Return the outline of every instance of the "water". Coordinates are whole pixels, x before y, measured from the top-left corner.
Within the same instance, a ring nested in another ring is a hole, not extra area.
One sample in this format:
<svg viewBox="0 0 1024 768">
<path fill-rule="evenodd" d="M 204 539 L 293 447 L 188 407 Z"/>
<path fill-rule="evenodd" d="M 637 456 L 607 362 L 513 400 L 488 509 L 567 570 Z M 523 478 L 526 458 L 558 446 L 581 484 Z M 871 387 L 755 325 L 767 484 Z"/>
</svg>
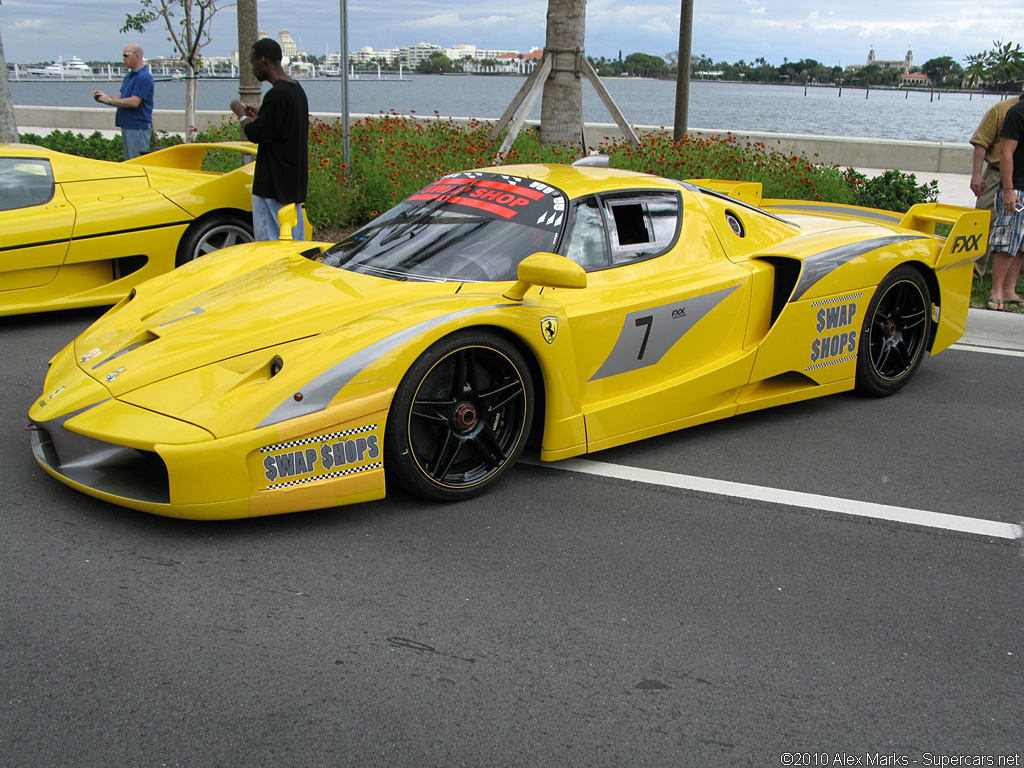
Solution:
<svg viewBox="0 0 1024 768">
<path fill-rule="evenodd" d="M 804 88 L 800 86 L 779 86 L 695 81 L 690 85 L 689 126 L 693 128 L 775 132 L 966 143 L 986 110 L 996 103 L 999 97 L 949 93 L 933 100 L 930 93 L 870 90 L 843 88 L 841 98 L 837 88 Z M 518 77 L 450 76 L 411 75 L 407 81 L 369 79 L 349 82 L 350 113 L 398 112 L 419 114 L 497 119 L 525 81 Z M 603 81 L 630 124 L 671 127 L 674 120 L 675 83 L 668 80 L 610 79 Z M 27 105 L 95 107 L 91 94 L 95 88 L 116 92 L 116 83 L 78 82 L 21 82 L 10 82 L 14 104 Z M 336 79 L 302 80 L 313 112 L 340 112 L 340 82 Z M 236 80 L 202 80 L 199 85 L 198 109 L 227 111 L 229 101 L 237 96 Z M 178 81 L 156 83 L 157 108 L 184 109 L 184 84 Z M 589 122 L 613 122 L 589 83 L 584 84 L 584 118 Z M 540 98 L 530 117 L 540 119 Z"/>
</svg>

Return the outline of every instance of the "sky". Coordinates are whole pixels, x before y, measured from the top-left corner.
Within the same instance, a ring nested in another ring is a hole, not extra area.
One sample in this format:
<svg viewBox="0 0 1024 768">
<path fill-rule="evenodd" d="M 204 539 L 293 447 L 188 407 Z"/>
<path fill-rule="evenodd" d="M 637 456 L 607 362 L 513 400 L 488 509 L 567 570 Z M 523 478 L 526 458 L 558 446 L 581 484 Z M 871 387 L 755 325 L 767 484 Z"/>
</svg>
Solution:
<svg viewBox="0 0 1024 768">
<path fill-rule="evenodd" d="M 776 66 L 788 60 L 814 59 L 828 66 L 864 63 L 872 46 L 878 59 L 903 59 L 910 48 L 918 65 L 934 57 L 949 55 L 962 64 L 965 56 L 992 48 L 994 40 L 1024 42 L 1024 3 L 1020 0 L 985 0 L 974 5 L 957 0 L 866 0 L 831 3 L 809 0 L 693 0 L 692 53 L 731 63 L 761 57 Z M 442 45 L 474 44 L 479 47 L 526 51 L 544 45 L 547 0 L 516 0 L 506 4 L 452 0 L 347 0 L 349 49 L 401 47 L 426 42 Z M 124 44 L 137 39 L 148 57 L 174 54 L 162 21 L 154 22 L 144 35 L 119 33 L 127 14 L 139 10 L 142 0 L 0 0 L 0 33 L 7 62 L 36 63 L 77 56 L 85 60 L 118 61 Z M 662 56 L 678 48 L 680 0 L 587 0 L 585 49 L 589 56 L 613 59 L 637 51 Z M 276 39 L 279 30 L 287 29 L 302 49 L 318 55 L 340 49 L 340 0 L 258 0 L 258 25 Z M 212 40 L 203 52 L 208 55 L 226 55 L 237 46 L 235 6 L 226 0 L 214 18 Z"/>
</svg>

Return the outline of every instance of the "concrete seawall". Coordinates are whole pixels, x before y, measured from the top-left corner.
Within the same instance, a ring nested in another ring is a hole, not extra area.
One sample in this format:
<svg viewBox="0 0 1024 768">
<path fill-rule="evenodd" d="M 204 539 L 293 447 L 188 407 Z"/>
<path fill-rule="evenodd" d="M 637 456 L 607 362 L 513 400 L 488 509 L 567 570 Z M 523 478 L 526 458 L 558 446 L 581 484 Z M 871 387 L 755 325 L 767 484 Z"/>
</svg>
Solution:
<svg viewBox="0 0 1024 768">
<path fill-rule="evenodd" d="M 789 153 L 802 154 L 813 160 L 831 165 L 873 168 L 894 168 L 905 171 L 948 174 L 970 174 L 972 147 L 967 143 L 930 142 L 783 133 L 764 133 L 715 129 L 691 128 L 687 133 L 706 137 L 732 135 L 742 142 L 762 142 L 769 148 Z M 22 106 L 15 105 L 15 115 L 18 126 L 46 126 L 50 130 L 68 130 L 85 133 L 114 130 L 114 110 L 109 108 Z M 154 126 L 157 131 L 180 133 L 185 129 L 184 111 L 156 109 L 154 113 Z M 588 123 L 585 128 L 587 145 L 594 146 L 606 138 L 621 139 L 623 134 L 614 123 Z M 197 111 L 197 127 L 204 129 L 234 119 L 228 111 Z M 639 133 L 670 133 L 672 129 L 656 126 L 633 126 Z M 328 122 L 340 121 L 339 113 L 313 113 L 313 117 Z M 351 120 L 377 116 L 353 114 Z M 454 118 L 456 122 L 469 122 L 470 117 Z M 416 116 L 418 120 L 429 121 L 437 118 Z M 477 120 L 496 120 L 492 117 Z M 33 132 L 47 129 L 33 128 Z"/>
</svg>

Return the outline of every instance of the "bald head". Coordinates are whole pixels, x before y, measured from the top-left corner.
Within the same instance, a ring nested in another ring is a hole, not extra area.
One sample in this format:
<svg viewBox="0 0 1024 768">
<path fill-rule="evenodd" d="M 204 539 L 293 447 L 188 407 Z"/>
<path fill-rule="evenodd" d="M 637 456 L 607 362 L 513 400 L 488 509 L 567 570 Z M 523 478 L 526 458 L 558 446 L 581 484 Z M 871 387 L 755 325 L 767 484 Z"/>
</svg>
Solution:
<svg viewBox="0 0 1024 768">
<path fill-rule="evenodd" d="M 129 43 L 124 47 L 122 55 L 124 64 L 134 72 L 144 66 L 143 51 L 141 45 L 137 43 Z"/>
</svg>

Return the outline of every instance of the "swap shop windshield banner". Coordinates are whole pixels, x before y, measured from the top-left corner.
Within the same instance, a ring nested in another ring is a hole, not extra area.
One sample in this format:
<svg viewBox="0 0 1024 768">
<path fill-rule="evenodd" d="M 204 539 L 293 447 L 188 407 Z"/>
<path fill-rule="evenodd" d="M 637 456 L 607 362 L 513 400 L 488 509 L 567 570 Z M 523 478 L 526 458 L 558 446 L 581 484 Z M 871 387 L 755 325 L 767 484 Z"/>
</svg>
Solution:
<svg viewBox="0 0 1024 768">
<path fill-rule="evenodd" d="M 561 225 L 565 209 L 565 198 L 560 190 L 537 181 L 507 175 L 473 172 L 450 174 L 435 181 L 408 199 L 410 204 L 421 203 L 425 206 L 457 209 L 483 217 L 499 219 L 541 228 L 555 230 Z"/>
</svg>

